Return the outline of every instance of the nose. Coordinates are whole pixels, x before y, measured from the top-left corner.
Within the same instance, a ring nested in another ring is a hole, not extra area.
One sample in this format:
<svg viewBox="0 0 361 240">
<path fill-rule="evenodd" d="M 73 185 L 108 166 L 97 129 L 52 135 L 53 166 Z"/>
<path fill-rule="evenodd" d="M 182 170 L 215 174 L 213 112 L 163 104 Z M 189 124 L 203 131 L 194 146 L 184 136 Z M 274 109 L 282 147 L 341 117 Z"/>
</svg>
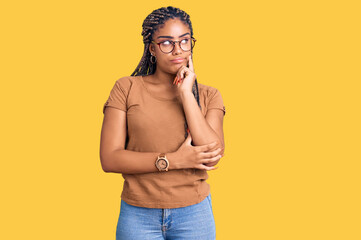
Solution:
<svg viewBox="0 0 361 240">
<path fill-rule="evenodd" d="M 181 54 L 183 50 L 180 48 L 179 42 L 178 42 L 174 44 L 173 54 Z"/>
</svg>

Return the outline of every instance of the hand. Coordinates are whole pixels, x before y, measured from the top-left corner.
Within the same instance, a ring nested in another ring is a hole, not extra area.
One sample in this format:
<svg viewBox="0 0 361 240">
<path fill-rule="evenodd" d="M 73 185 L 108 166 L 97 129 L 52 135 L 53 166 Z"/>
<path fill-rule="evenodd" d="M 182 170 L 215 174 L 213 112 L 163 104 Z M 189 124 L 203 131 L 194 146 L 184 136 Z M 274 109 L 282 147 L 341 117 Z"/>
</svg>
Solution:
<svg viewBox="0 0 361 240">
<path fill-rule="evenodd" d="M 176 75 L 177 75 L 173 83 L 177 85 L 179 93 L 184 91 L 187 92 L 192 92 L 192 88 L 195 80 L 196 79 L 196 75 L 194 72 L 193 62 L 192 60 L 192 56 L 191 54 L 188 58 L 188 65 L 189 67 L 184 66 L 180 67 Z"/>
<path fill-rule="evenodd" d="M 206 165 L 208 167 L 212 167 L 218 164 L 218 163 L 221 159 L 221 158 L 217 160 L 209 163 L 203 164 Z M 220 152 L 222 159 L 225 155 L 223 150 L 224 150 L 223 148 L 221 152 L 221 154 Z"/>
<path fill-rule="evenodd" d="M 198 146 L 191 146 L 191 134 L 188 134 L 188 136 L 186 139 L 176 152 L 171 153 L 166 155 L 169 157 L 170 164 L 176 169 L 193 168 L 208 170 L 214 170 L 218 168 L 213 166 L 219 161 L 222 156 L 220 154 L 222 150 L 221 148 L 213 149 L 217 143 L 215 142 L 209 144 Z M 205 164 L 213 164 L 212 166 L 208 166 Z"/>
<path fill-rule="evenodd" d="M 203 164 L 208 167 L 212 167 L 218 164 L 218 162 L 222 159 L 220 158 L 217 160 L 209 163 Z M 224 157 L 224 154 L 222 154 L 221 157 Z"/>
</svg>

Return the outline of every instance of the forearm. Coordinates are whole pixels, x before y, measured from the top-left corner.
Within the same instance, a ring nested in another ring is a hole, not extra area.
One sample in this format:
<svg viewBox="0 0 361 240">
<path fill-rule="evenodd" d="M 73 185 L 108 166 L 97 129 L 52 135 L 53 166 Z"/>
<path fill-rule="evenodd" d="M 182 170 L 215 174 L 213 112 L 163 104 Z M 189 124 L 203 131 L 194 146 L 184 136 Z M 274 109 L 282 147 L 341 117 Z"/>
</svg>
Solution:
<svg viewBox="0 0 361 240">
<path fill-rule="evenodd" d="M 188 126 L 192 137 L 192 141 L 196 146 L 201 145 L 208 144 L 215 141 L 219 142 L 216 147 L 222 147 L 222 142 L 215 131 L 214 131 L 205 118 L 202 113 L 192 92 L 182 92 L 180 95 L 182 102 Z"/>
<path fill-rule="evenodd" d="M 146 173 L 159 171 L 155 164 L 156 159 L 160 152 L 139 152 L 122 149 L 110 152 L 101 158 L 102 167 L 105 172 L 121 173 L 128 174 Z M 177 157 L 175 153 L 166 153 L 167 158 L 169 162 L 169 166 L 168 170 L 178 169 L 176 162 Z"/>
</svg>

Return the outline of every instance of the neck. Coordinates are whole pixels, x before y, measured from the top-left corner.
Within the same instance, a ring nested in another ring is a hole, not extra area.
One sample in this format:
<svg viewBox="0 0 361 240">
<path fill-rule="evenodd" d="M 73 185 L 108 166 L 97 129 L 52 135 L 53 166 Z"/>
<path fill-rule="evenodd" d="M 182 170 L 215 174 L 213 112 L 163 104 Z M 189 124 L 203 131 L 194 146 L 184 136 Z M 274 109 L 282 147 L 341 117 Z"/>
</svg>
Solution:
<svg viewBox="0 0 361 240">
<path fill-rule="evenodd" d="M 158 84 L 171 87 L 176 87 L 176 85 L 173 85 L 173 82 L 176 76 L 176 74 L 172 74 L 164 72 L 158 71 L 158 69 L 156 69 L 155 73 L 153 75 L 154 79 L 153 77 L 154 84 Z"/>
</svg>

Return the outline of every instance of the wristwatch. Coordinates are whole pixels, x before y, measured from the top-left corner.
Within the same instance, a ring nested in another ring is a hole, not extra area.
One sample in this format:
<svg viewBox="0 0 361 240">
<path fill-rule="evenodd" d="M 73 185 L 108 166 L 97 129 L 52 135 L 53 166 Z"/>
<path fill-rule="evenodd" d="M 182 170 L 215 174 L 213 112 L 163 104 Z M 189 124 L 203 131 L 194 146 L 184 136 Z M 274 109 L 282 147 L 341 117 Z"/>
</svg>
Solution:
<svg viewBox="0 0 361 240">
<path fill-rule="evenodd" d="M 158 157 L 155 163 L 155 164 L 159 171 L 168 171 L 169 163 L 168 159 L 166 157 L 165 153 L 161 153 Z"/>
</svg>

